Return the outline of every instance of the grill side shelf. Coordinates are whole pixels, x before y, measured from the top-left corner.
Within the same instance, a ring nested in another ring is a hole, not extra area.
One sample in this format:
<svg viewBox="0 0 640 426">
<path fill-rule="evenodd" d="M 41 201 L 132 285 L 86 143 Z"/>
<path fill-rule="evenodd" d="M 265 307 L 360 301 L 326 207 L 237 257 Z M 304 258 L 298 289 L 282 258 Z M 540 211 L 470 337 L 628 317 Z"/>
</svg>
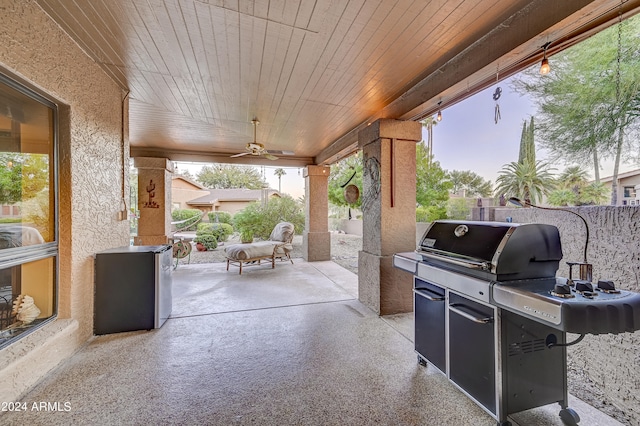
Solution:
<svg viewBox="0 0 640 426">
<path fill-rule="evenodd" d="M 421 259 L 419 255 L 414 252 L 403 252 L 394 254 L 393 259 L 393 266 L 397 268 L 411 273 L 415 275 L 417 272 L 417 264 Z"/>
<path fill-rule="evenodd" d="M 582 334 L 606 334 L 611 333 L 616 334 L 640 330 L 640 294 L 632 292 L 621 290 L 620 294 L 608 294 L 600 293 L 593 299 L 588 299 L 577 297 L 570 299 L 562 304 L 562 314 L 564 329 L 568 332 Z"/>
</svg>

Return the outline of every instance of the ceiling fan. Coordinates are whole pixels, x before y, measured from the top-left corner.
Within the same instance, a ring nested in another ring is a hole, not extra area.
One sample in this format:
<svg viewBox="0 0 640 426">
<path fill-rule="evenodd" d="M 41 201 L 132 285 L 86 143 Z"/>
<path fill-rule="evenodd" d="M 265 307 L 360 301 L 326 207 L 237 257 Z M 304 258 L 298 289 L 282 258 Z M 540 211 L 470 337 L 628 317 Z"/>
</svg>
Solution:
<svg viewBox="0 0 640 426">
<path fill-rule="evenodd" d="M 245 148 L 246 152 L 236 154 L 229 157 L 234 158 L 243 156 L 248 155 L 258 156 L 262 156 L 270 160 L 277 160 L 278 158 L 270 153 L 265 149 L 264 145 L 256 141 L 256 129 L 259 122 L 258 118 L 253 118 L 252 122 L 254 129 L 254 138 L 253 142 L 247 144 Z"/>
</svg>

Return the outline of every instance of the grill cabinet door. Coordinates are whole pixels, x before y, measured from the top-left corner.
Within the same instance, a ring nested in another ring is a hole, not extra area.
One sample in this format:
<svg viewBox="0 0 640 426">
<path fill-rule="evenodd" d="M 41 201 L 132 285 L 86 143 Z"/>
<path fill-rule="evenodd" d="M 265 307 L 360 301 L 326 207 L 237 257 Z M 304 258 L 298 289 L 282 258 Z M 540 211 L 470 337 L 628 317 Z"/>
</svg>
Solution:
<svg viewBox="0 0 640 426">
<path fill-rule="evenodd" d="M 423 358 L 428 361 L 442 372 L 446 372 L 445 320 L 445 289 L 416 278 L 414 289 L 414 299 L 415 333 L 414 339 L 416 352 Z"/>
<path fill-rule="evenodd" d="M 449 292 L 449 378 L 479 403 L 492 413 L 496 414 L 496 386 L 494 315 L 495 308 L 477 303 L 459 295 Z"/>
</svg>

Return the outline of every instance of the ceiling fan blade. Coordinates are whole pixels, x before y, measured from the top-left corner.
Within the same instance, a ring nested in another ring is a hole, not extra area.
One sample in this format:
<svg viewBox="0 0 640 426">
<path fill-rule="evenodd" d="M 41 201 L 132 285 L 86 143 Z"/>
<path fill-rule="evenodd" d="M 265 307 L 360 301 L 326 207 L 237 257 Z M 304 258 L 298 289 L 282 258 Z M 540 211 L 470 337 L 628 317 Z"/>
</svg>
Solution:
<svg viewBox="0 0 640 426">
<path fill-rule="evenodd" d="M 250 154 L 249 152 L 243 152 L 245 153 L 234 154 L 236 155 L 232 155 L 228 158 L 234 158 L 244 156 Z"/>
<path fill-rule="evenodd" d="M 276 160 L 279 158 L 271 154 L 267 153 L 266 153 L 262 155 L 264 156 L 264 157 L 270 160 Z"/>
</svg>

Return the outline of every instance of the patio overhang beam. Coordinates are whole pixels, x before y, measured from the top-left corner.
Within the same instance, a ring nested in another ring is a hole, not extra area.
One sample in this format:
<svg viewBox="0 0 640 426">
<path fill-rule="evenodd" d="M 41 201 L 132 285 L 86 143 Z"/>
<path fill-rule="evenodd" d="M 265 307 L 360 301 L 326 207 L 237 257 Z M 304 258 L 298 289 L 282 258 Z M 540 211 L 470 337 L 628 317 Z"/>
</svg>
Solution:
<svg viewBox="0 0 640 426">
<path fill-rule="evenodd" d="M 231 153 L 199 152 L 187 151 L 165 150 L 153 148 L 137 147 L 131 146 L 130 151 L 130 157 L 149 157 L 166 158 L 172 161 L 203 163 L 241 164 L 254 165 L 267 165 L 271 166 L 299 168 L 314 164 L 312 157 L 281 156 L 276 160 L 270 160 L 260 156 L 247 155 L 240 157 L 230 158 Z"/>
</svg>

